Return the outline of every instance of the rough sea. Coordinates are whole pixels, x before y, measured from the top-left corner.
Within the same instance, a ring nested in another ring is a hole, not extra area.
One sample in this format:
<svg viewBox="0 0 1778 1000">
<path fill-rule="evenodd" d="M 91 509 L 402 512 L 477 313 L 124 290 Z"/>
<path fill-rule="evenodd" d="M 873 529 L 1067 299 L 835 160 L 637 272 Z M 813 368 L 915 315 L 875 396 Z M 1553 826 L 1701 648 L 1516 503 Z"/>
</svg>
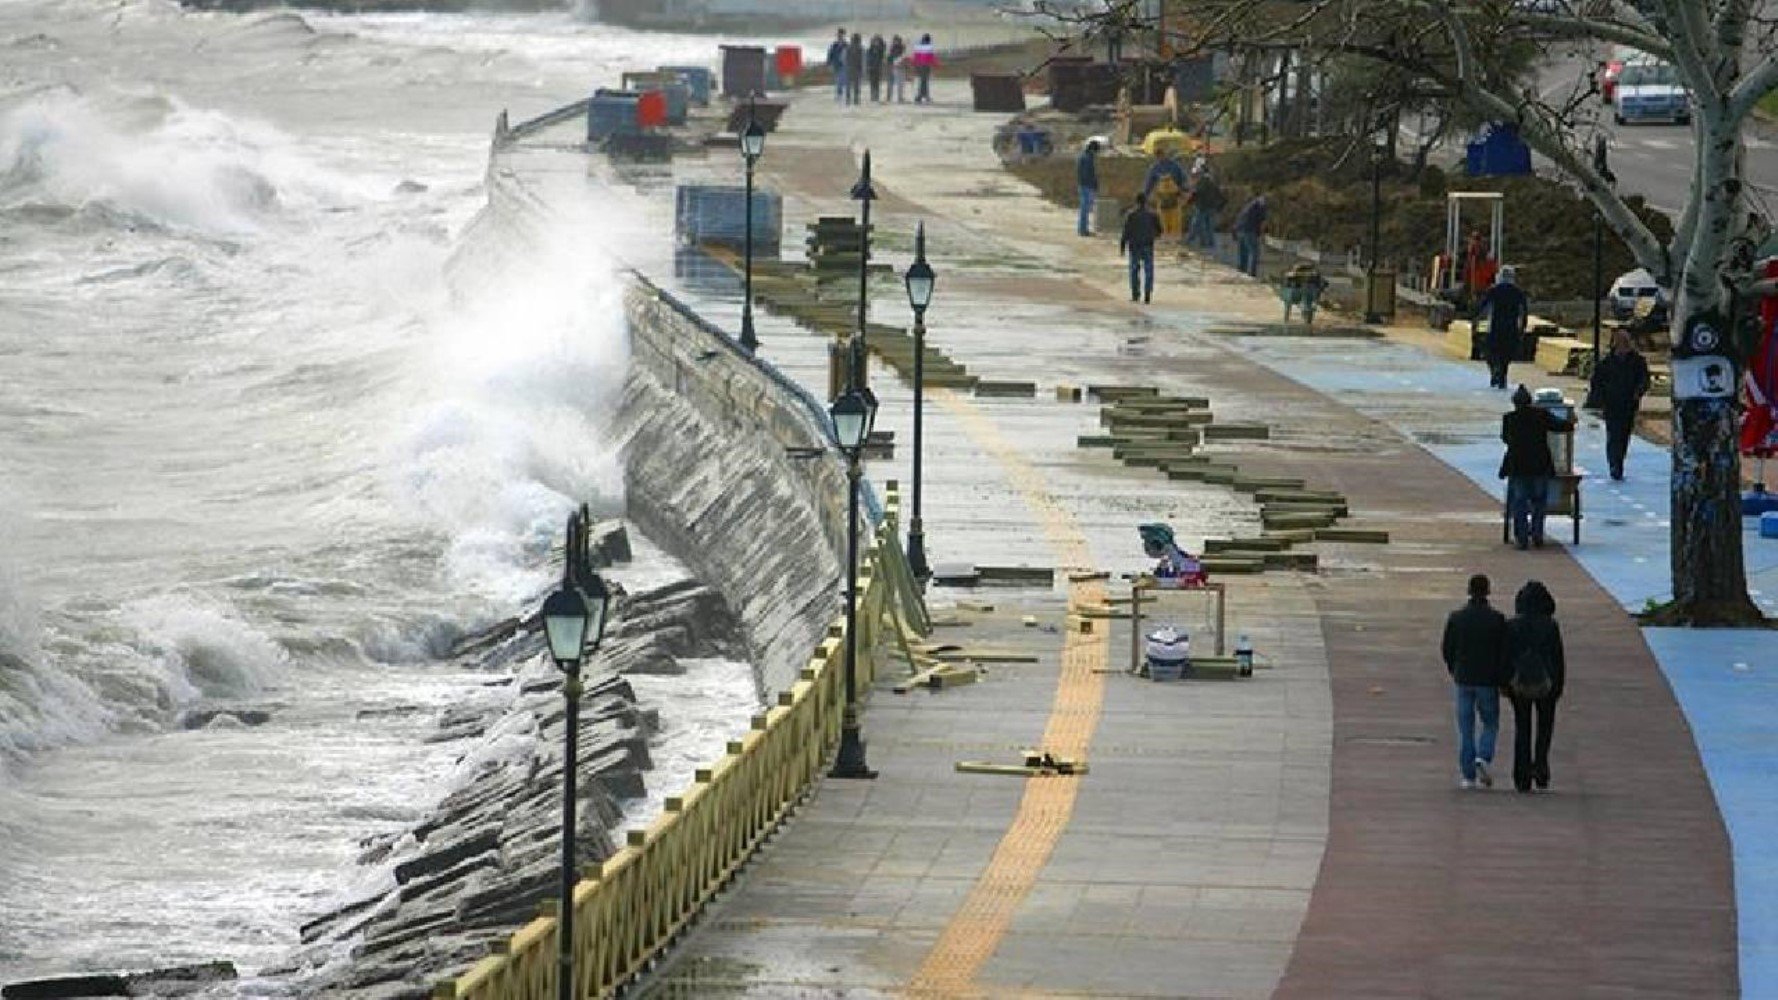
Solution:
<svg viewBox="0 0 1778 1000">
<path fill-rule="evenodd" d="M 519 16 L 188 13 L 169 0 L 0 0 L 0 981 L 230 959 L 247 977 L 227 993 L 277 996 L 292 987 L 254 974 L 288 960 L 300 923 L 375 874 L 353 865 L 360 841 L 408 823 L 451 786 L 461 747 L 425 743 L 440 708 L 476 694 L 489 679 L 442 662 L 456 637 L 517 613 L 560 572 L 550 550 L 574 504 L 621 511 L 622 471 L 596 426 L 626 363 L 615 258 L 595 225 L 559 235 L 566 252 L 507 262 L 488 276 L 448 265 L 485 200 L 481 184 L 496 112 L 520 121 L 659 63 L 714 63 L 718 38 L 630 33 L 562 14 Z M 670 794 L 751 707 L 754 685 L 745 665 L 712 663 L 681 678 L 638 680 L 665 720 L 652 795 Z M 638 538 L 637 584 L 675 572 Z M 537 250 L 476 246 L 475 259 Z"/>
</svg>

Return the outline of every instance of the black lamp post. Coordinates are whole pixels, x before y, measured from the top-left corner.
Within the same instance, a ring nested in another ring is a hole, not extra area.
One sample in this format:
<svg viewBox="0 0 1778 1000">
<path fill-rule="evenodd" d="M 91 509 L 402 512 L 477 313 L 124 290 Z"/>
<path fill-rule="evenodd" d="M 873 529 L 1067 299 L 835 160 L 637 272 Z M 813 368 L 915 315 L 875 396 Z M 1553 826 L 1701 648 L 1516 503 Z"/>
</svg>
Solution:
<svg viewBox="0 0 1778 1000">
<path fill-rule="evenodd" d="M 877 773 L 866 764 L 866 749 L 859 730 L 856 672 L 857 640 L 856 594 L 858 553 L 859 487 L 863 446 L 869 436 L 876 412 L 876 404 L 853 386 L 835 400 L 830 409 L 838 444 L 847 461 L 848 496 L 847 513 L 846 588 L 845 705 L 843 712 L 841 742 L 829 776 L 836 778 L 875 778 Z"/>
<path fill-rule="evenodd" d="M 856 331 L 860 346 L 859 359 L 866 353 L 863 349 L 866 345 L 866 326 L 868 315 L 868 296 L 867 285 L 871 235 L 870 224 L 871 203 L 878 197 L 871 182 L 871 154 L 867 149 L 863 156 L 861 177 L 851 190 L 850 197 L 862 203 L 862 215 L 860 235 L 859 290 L 858 319 Z M 851 375 L 853 388 L 863 388 L 866 382 L 865 374 L 861 367 Z"/>
<path fill-rule="evenodd" d="M 1366 296 L 1364 322 L 1368 324 L 1381 324 L 1384 320 L 1377 308 L 1378 295 L 1376 291 L 1377 273 L 1380 252 L 1381 172 L 1386 148 L 1380 136 L 1372 147 L 1371 155 L 1372 175 L 1372 195 L 1369 257 L 1366 280 Z"/>
<path fill-rule="evenodd" d="M 914 578 L 923 582 L 931 576 L 925 552 L 922 517 L 923 367 L 925 327 L 924 316 L 934 294 L 936 275 L 926 259 L 924 251 L 924 226 L 922 221 L 917 227 L 914 261 L 905 274 L 905 283 L 909 301 L 914 313 L 914 394 L 912 480 L 912 515 L 908 532 L 907 557 Z"/>
<path fill-rule="evenodd" d="M 601 578 L 588 567 L 580 564 L 585 558 L 575 515 L 570 517 L 568 551 L 563 586 L 547 597 L 540 611 L 551 656 L 564 675 L 565 739 L 563 766 L 563 813 L 561 837 L 561 894 L 558 921 L 558 1000 L 575 1000 L 573 964 L 573 891 L 576 880 L 576 789 L 580 695 L 582 691 L 580 668 L 583 657 L 596 651 L 602 637 L 610 595 Z"/>
<path fill-rule="evenodd" d="M 1596 373 L 1601 360 L 1602 302 L 1604 293 L 1603 282 L 1603 213 L 1596 206 L 1594 221 L 1593 244 L 1593 292 L 1592 369 Z M 1608 146 L 1604 136 L 1598 134 L 1595 138 L 1594 155 L 1594 168 L 1606 184 L 1614 184 L 1615 177 L 1608 165 Z M 1601 406 L 1595 388 L 1597 379 L 1589 377 L 1588 389 L 1583 405 L 1583 409 L 1596 410 Z"/>
<path fill-rule="evenodd" d="M 763 154 L 766 134 L 754 114 L 754 104 L 750 97 L 748 123 L 740 137 L 740 146 L 745 168 L 744 287 L 744 299 L 741 326 L 740 343 L 750 354 L 756 351 L 759 343 L 753 326 L 751 283 L 753 268 L 753 194 L 755 165 Z"/>
</svg>

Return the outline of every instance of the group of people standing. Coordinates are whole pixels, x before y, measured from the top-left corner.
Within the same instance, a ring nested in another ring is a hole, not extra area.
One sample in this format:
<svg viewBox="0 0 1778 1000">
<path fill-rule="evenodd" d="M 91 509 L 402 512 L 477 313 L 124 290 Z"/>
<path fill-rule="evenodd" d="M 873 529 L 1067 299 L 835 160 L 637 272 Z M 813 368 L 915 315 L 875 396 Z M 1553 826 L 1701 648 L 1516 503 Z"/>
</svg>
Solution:
<svg viewBox="0 0 1778 1000">
<path fill-rule="evenodd" d="M 1189 224 L 1181 227 L 1183 245 L 1215 253 L 1218 215 L 1228 202 L 1207 156 L 1200 151 L 1188 172 L 1167 149 L 1158 149 L 1142 189 L 1124 218 L 1118 251 L 1128 259 L 1132 302 L 1150 302 L 1154 283 L 1154 247 L 1168 229 L 1157 210 L 1190 212 Z M 1264 194 L 1258 194 L 1248 201 L 1234 219 L 1233 233 L 1237 241 L 1239 270 L 1251 276 L 1258 276 L 1260 244 L 1269 211 Z M 1097 161 L 1102 146 L 1098 139 L 1088 139 L 1077 159 L 1077 185 L 1079 193 L 1078 235 L 1085 237 L 1093 235 L 1092 222 L 1100 188 Z"/>
<path fill-rule="evenodd" d="M 1566 669 L 1563 641 L 1555 616 L 1556 602 L 1547 587 L 1537 580 L 1527 581 L 1514 597 L 1514 616 L 1510 619 L 1489 604 L 1490 579 L 1478 573 L 1468 580 L 1468 602 L 1448 616 L 1442 642 L 1443 661 L 1455 688 L 1455 711 L 1461 788 L 1491 787 L 1499 721 L 1499 698 L 1505 692 L 1514 714 L 1513 784 L 1518 791 L 1547 790 L 1551 782 L 1550 751 L 1557 705 L 1565 691 Z"/>
<path fill-rule="evenodd" d="M 906 83 L 911 75 L 916 81 L 914 103 L 931 103 L 930 80 L 938 58 L 930 34 L 925 34 L 910 48 L 900 34 L 894 35 L 887 41 L 878 33 L 867 41 L 861 32 L 848 33 L 843 27 L 827 50 L 826 64 L 834 75 L 836 103 L 858 106 L 863 100 L 864 87 L 867 83 L 871 103 L 906 102 Z"/>
</svg>

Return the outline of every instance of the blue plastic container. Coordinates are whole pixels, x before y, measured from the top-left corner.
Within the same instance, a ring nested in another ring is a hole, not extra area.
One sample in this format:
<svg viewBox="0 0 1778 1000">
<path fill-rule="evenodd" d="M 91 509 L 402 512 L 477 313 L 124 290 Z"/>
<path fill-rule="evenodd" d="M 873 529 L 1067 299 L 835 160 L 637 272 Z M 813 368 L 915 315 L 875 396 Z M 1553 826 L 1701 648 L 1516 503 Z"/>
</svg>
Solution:
<svg viewBox="0 0 1778 1000">
<path fill-rule="evenodd" d="M 667 108 L 667 124 L 679 127 L 687 123 L 691 98 L 691 89 L 685 82 L 665 84 L 659 88 L 665 96 Z"/>
<path fill-rule="evenodd" d="M 1760 537 L 1770 539 L 1778 539 L 1778 511 L 1768 511 L 1760 516 Z"/>
<path fill-rule="evenodd" d="M 589 103 L 587 122 L 587 142 L 594 143 L 603 141 L 614 135 L 636 135 L 641 133 L 637 111 L 640 95 L 634 92 L 602 89 L 595 92 Z"/>
<path fill-rule="evenodd" d="M 682 185 L 676 189 L 676 236 L 682 244 L 717 244 L 739 249 L 744 245 L 746 230 L 745 190 L 742 186 Z M 781 243 L 782 219 L 781 197 L 776 193 L 755 188 L 752 205 L 754 249 L 756 253 L 776 255 Z"/>
<path fill-rule="evenodd" d="M 714 75 L 709 68 L 700 66 L 660 66 L 657 71 L 679 75 L 690 88 L 690 103 L 699 106 L 708 106 L 712 95 Z"/>
<path fill-rule="evenodd" d="M 1759 516 L 1771 511 L 1778 511 L 1778 493 L 1769 492 L 1759 486 L 1741 495 L 1742 516 Z"/>
</svg>

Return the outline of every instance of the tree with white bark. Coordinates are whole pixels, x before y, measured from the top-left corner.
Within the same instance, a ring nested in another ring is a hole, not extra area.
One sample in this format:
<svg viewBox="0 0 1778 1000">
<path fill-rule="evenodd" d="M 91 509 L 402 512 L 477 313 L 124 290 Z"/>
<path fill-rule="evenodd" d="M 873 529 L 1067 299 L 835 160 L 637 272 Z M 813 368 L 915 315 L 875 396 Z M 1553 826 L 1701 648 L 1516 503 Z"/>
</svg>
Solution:
<svg viewBox="0 0 1778 1000">
<path fill-rule="evenodd" d="M 1722 325 L 1737 314 L 1737 298 L 1756 288 L 1744 248 L 1735 244 L 1749 207 L 1749 187 L 1743 182 L 1744 127 L 1760 98 L 1778 87 L 1778 10 L 1767 10 L 1768 0 L 1111 0 L 1098 9 L 1039 1 L 1046 14 L 1092 35 L 1114 24 L 1129 37 L 1148 37 L 1164 56 L 1292 51 L 1301 59 L 1373 61 L 1480 119 L 1515 123 L 1524 141 L 1587 196 L 1641 265 L 1676 292 L 1670 331 L 1676 345 L 1695 318 Z M 1694 146 L 1691 187 L 1671 240 L 1663 242 L 1631 209 L 1593 155 L 1598 114 L 1593 73 L 1582 74 L 1577 92 L 1558 102 L 1524 82 L 1526 46 L 1543 58 L 1603 59 L 1612 47 L 1627 46 L 1671 64 L 1691 96 Z M 1671 624 L 1744 625 L 1764 620 L 1747 593 L 1739 497 L 1741 484 L 1736 401 L 1731 398 L 1675 399 L 1672 418 L 1671 565 L 1673 600 L 1650 617 Z M 1738 338 L 1725 328 L 1722 339 L 1732 346 Z"/>
</svg>

